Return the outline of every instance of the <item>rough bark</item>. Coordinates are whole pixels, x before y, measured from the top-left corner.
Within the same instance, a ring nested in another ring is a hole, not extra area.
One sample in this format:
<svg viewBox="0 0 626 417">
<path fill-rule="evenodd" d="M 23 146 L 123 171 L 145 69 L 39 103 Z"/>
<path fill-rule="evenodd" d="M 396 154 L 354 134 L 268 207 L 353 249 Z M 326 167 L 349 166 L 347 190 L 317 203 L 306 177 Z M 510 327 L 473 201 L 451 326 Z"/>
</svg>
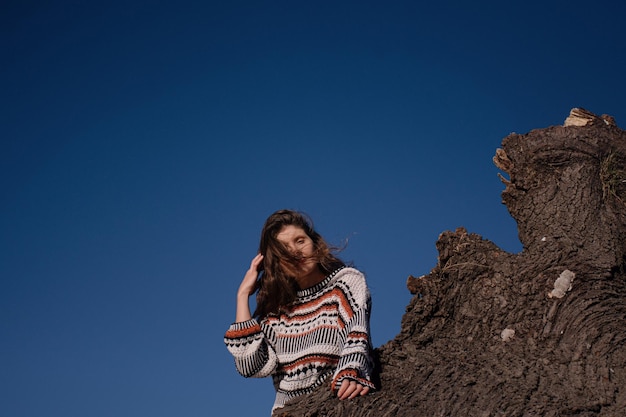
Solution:
<svg viewBox="0 0 626 417">
<path fill-rule="evenodd" d="M 376 350 L 381 390 L 351 401 L 338 401 L 326 387 L 297 400 L 275 414 L 285 417 L 481 416 L 626 416 L 626 274 L 623 266 L 626 243 L 626 135 L 609 116 L 598 117 L 582 109 L 573 109 L 564 125 L 505 137 L 493 160 L 508 176 L 502 200 L 517 223 L 523 250 L 519 255 L 505 252 L 491 242 L 462 228 L 441 234 L 436 244 L 439 254 L 436 265 L 427 276 L 408 279 L 407 286 L 414 295 L 406 310 L 399 335 Z"/>
</svg>

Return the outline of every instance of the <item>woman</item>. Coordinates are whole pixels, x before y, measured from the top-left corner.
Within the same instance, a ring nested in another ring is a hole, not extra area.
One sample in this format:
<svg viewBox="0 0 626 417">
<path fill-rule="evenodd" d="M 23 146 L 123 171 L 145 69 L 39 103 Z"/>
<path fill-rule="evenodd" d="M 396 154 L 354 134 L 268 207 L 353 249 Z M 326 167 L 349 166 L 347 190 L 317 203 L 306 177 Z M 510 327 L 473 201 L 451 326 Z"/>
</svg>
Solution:
<svg viewBox="0 0 626 417">
<path fill-rule="evenodd" d="M 263 377 L 271 375 L 277 393 L 272 412 L 297 396 L 310 392 L 326 382 L 342 401 L 364 395 L 375 388 L 371 381 L 373 367 L 369 332 L 370 294 L 363 274 L 354 268 L 348 267 L 332 253 L 324 239 L 314 230 L 310 221 L 303 214 L 289 210 L 279 210 L 268 218 L 262 230 L 259 253 L 254 258 L 240 285 L 237 296 L 236 321 L 226 332 L 225 341 L 227 348 L 234 356 L 237 369 L 244 377 Z M 253 316 L 250 312 L 249 297 L 256 292 L 257 306 Z"/>
</svg>

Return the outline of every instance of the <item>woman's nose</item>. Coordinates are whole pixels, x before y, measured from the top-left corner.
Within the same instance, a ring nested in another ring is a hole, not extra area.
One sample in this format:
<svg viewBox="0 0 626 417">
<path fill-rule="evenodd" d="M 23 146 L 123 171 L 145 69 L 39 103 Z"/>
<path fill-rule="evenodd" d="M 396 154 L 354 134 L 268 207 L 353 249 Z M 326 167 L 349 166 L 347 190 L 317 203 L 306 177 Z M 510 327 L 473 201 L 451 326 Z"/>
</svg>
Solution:
<svg viewBox="0 0 626 417">
<path fill-rule="evenodd" d="M 302 251 L 294 246 L 290 246 L 289 249 L 289 251 L 292 255 L 293 256 L 297 258 L 301 258 L 302 256 Z"/>
</svg>

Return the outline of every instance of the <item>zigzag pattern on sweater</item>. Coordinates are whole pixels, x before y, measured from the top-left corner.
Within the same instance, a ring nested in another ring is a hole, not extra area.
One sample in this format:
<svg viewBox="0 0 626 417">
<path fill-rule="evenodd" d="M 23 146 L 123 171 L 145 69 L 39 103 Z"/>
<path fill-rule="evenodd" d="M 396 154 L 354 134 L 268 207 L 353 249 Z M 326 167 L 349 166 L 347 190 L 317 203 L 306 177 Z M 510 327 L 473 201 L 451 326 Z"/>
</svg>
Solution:
<svg viewBox="0 0 626 417">
<path fill-rule="evenodd" d="M 369 330 L 370 295 L 363 274 L 352 268 L 340 268 L 314 287 L 300 291 L 294 304 L 278 315 L 266 317 L 259 324 L 255 319 L 230 325 L 224 339 L 228 349 L 234 356 L 237 369 L 243 376 L 250 377 L 272 376 L 277 395 L 273 409 L 283 406 L 289 399 L 310 392 L 332 376 L 333 386 L 338 387 L 344 378 L 354 379 L 367 386 L 374 387 L 370 381 L 372 366 Z"/>
</svg>

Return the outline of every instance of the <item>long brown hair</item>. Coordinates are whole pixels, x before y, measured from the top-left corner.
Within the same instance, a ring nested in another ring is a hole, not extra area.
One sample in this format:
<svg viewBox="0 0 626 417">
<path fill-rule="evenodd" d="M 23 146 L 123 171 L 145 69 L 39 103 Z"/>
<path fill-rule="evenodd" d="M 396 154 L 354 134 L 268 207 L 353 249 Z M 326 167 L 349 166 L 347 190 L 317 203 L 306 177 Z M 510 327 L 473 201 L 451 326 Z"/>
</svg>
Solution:
<svg viewBox="0 0 626 417">
<path fill-rule="evenodd" d="M 257 304 L 254 316 L 260 319 L 272 314 L 278 314 L 280 310 L 289 306 L 295 301 L 298 287 L 294 278 L 286 273 L 285 265 L 295 265 L 298 260 L 276 237 L 284 226 L 292 225 L 303 229 L 313 242 L 314 248 L 314 256 L 320 269 L 324 274 L 328 274 L 340 267 L 345 266 L 344 262 L 334 255 L 335 248 L 329 246 L 319 233 L 314 230 L 312 220 L 303 213 L 291 210 L 279 210 L 269 216 L 264 225 L 261 235 L 259 251 L 264 257 L 263 262 L 263 267 L 256 286 L 258 291 L 256 298 Z"/>
</svg>

